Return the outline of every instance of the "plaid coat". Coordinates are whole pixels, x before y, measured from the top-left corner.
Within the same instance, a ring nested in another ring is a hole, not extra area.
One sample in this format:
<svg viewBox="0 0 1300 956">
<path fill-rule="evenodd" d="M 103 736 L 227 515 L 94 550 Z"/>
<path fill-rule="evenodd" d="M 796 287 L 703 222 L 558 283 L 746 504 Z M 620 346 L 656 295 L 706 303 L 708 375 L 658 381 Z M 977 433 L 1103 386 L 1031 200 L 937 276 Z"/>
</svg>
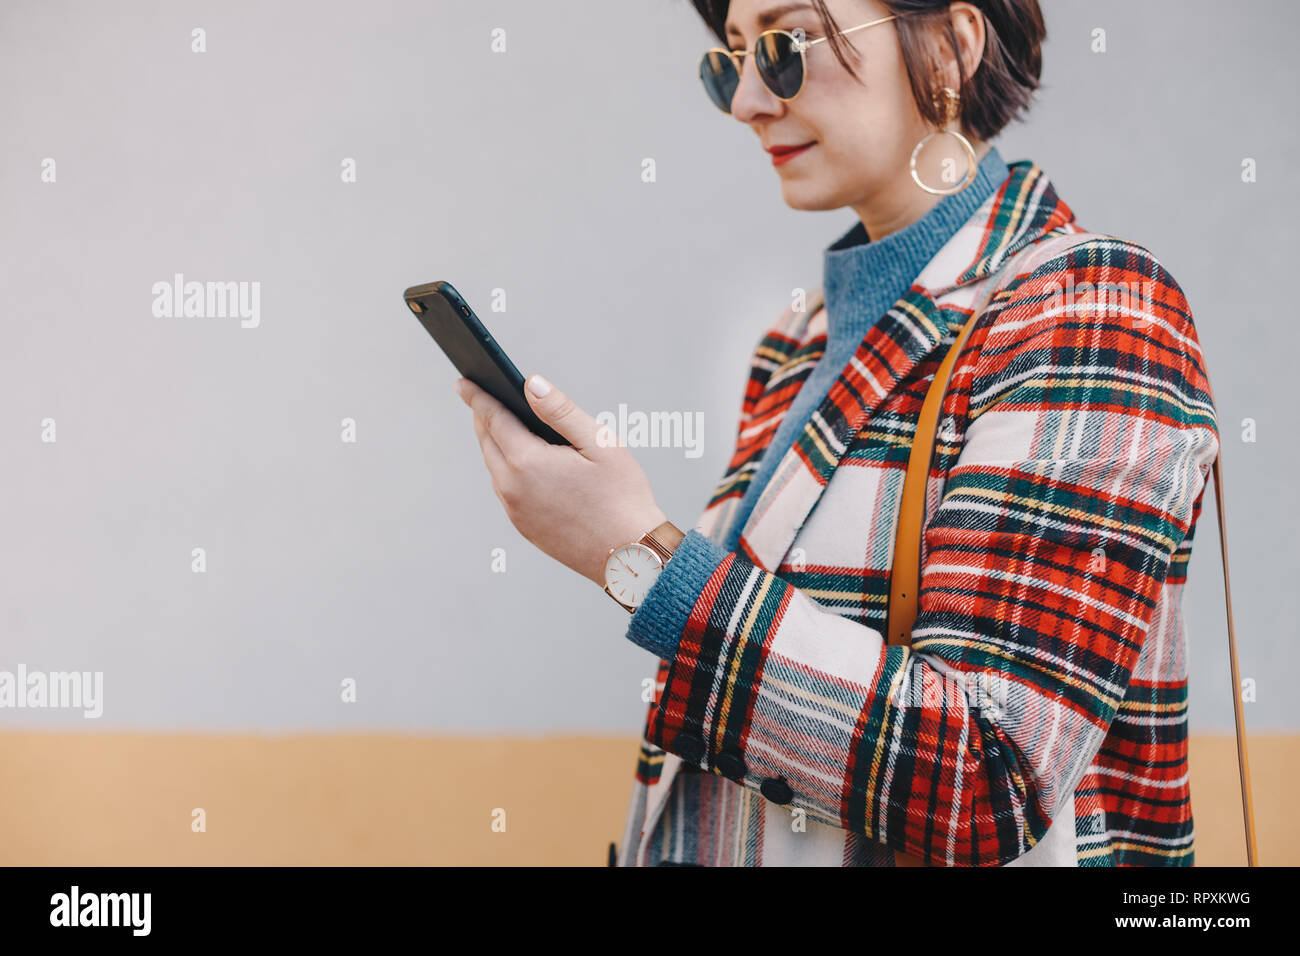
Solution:
<svg viewBox="0 0 1300 956">
<path fill-rule="evenodd" d="M 1192 865 L 1194 834 L 1188 783 L 1186 634 L 1181 604 L 1193 534 L 1219 437 L 1202 355 L 1183 291 L 1150 252 L 1129 241 L 1083 231 L 1039 167 L 1022 161 L 869 332 L 766 486 L 730 553 L 718 548 L 767 444 L 826 344 L 825 312 L 789 309 L 758 343 L 745 387 L 735 454 L 693 531 L 717 563 L 700 592 L 675 596 L 689 609 L 674 658 L 660 662 L 617 863 L 621 865 L 892 865 L 895 848 L 940 865 Z M 899 498 L 917 415 L 935 368 L 991 282 L 996 290 L 954 366 L 928 483 L 919 606 L 911 647 L 887 646 L 883 636 Z"/>
</svg>

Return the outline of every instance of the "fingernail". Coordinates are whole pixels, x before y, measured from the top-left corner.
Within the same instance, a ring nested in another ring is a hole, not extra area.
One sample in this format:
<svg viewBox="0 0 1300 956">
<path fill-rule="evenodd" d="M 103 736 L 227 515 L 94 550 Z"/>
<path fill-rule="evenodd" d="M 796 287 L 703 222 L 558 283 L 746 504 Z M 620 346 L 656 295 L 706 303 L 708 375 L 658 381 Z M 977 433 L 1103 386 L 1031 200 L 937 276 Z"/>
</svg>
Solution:
<svg viewBox="0 0 1300 956">
<path fill-rule="evenodd" d="M 454 382 L 454 387 L 458 395 L 463 396 L 463 379 L 459 378 Z"/>
<path fill-rule="evenodd" d="M 528 380 L 528 386 L 531 392 L 537 397 L 545 397 L 551 390 L 551 386 L 549 382 L 539 374 L 535 374 Z"/>
</svg>

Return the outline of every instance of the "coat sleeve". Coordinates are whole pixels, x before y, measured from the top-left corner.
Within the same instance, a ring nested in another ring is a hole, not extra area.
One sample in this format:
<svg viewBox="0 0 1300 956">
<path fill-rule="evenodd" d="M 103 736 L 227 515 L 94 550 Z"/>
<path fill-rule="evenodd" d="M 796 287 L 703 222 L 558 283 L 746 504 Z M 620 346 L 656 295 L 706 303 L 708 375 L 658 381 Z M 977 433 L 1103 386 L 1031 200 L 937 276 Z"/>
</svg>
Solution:
<svg viewBox="0 0 1300 956">
<path fill-rule="evenodd" d="M 788 582 L 692 529 L 631 620 L 628 638 L 663 657 L 664 685 L 647 722 L 649 741 L 705 771 L 721 774 L 828 825 L 846 828 L 939 865 L 1004 865 L 1038 843 L 1097 753 L 1129 685 L 1171 557 L 1190 531 L 1218 444 L 1217 424 L 1187 301 L 1177 283 L 1145 249 L 1122 240 L 1092 237 L 1056 256 L 1022 279 L 993 319 L 971 376 L 962 450 L 927 521 L 919 607 L 911 647 L 887 646 L 878 631 L 827 609 Z"/>
</svg>

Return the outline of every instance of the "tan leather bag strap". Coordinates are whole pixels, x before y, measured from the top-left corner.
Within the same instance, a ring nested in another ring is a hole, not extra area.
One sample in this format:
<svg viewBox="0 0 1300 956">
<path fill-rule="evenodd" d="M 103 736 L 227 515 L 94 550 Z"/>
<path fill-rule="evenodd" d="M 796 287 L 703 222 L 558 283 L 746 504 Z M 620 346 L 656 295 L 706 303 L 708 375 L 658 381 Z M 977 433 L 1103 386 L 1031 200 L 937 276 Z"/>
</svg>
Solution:
<svg viewBox="0 0 1300 956">
<path fill-rule="evenodd" d="M 927 392 L 914 435 L 904 484 L 890 579 L 890 598 L 886 623 L 888 644 L 910 646 L 912 627 L 917 614 L 920 583 L 920 544 L 924 526 L 925 492 L 935 444 L 937 423 L 954 363 L 994 291 L 991 289 L 963 327 L 941 364 Z M 1241 695 L 1241 688 L 1230 589 L 1221 457 L 1217 454 L 1212 466 L 1222 559 L 1239 772 L 1245 828 L 1248 866 L 1257 866 L 1254 821 Z M 895 850 L 895 865 L 900 866 L 925 866 L 925 860 Z"/>
<path fill-rule="evenodd" d="M 1225 496 L 1220 453 L 1215 458 L 1211 471 L 1214 483 L 1224 581 L 1224 590 L 1234 709 L 1234 719 L 1237 744 L 1239 779 L 1241 788 L 1248 866 L 1257 866 L 1257 851 L 1249 768 L 1246 744 L 1242 695 L 1231 598 L 1226 531 Z M 1206 369 L 1207 391 L 1213 396 Z"/>
<path fill-rule="evenodd" d="M 920 580 L 920 548 L 924 517 L 926 488 L 935 442 L 937 422 L 954 363 L 993 293 L 994 282 L 990 280 L 990 289 L 963 327 L 941 363 L 927 391 L 914 433 L 902 495 L 890 579 L 890 594 L 886 622 L 887 644 L 910 646 L 912 626 L 917 615 Z M 895 849 L 895 866 L 926 866 L 922 858 Z"/>
</svg>

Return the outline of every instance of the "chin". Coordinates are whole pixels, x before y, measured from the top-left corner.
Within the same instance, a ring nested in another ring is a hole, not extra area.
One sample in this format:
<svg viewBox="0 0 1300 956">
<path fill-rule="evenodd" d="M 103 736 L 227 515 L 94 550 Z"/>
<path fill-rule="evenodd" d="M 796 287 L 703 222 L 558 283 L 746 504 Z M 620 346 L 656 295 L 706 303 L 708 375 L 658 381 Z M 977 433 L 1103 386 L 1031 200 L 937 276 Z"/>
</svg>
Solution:
<svg viewBox="0 0 1300 956">
<path fill-rule="evenodd" d="M 792 183 L 783 184 L 783 199 L 790 208 L 805 211 L 826 211 L 839 208 L 845 204 L 837 198 L 832 190 L 815 187 L 807 183 Z"/>
</svg>

